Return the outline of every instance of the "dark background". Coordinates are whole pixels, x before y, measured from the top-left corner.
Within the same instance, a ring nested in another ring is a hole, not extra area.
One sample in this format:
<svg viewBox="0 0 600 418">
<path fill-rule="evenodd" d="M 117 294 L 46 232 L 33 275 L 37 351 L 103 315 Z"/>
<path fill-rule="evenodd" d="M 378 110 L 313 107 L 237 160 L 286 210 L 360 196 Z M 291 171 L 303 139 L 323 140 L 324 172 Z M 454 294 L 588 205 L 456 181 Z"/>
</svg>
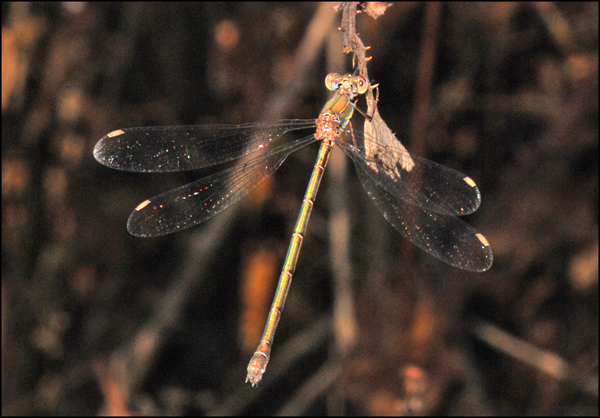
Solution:
<svg viewBox="0 0 600 418">
<path fill-rule="evenodd" d="M 331 25 L 317 21 L 319 4 L 2 3 L 2 414 L 434 414 L 597 414 L 598 354 L 598 4 L 594 3 L 395 4 L 377 21 L 362 13 L 357 18 L 358 30 L 370 53 L 369 77 L 380 84 L 379 113 L 410 151 L 465 173 L 476 181 L 482 193 L 482 206 L 465 220 L 488 238 L 494 251 L 494 264 L 487 273 L 470 273 L 449 267 L 408 244 L 369 203 L 352 167 L 340 154 L 333 157 L 318 196 L 265 377 L 257 390 L 244 383 L 246 365 L 257 344 L 317 149 L 315 144 L 292 155 L 273 178 L 240 204 L 200 226 L 161 238 L 139 239 L 126 233 L 127 215 L 143 200 L 216 170 L 173 174 L 132 174 L 107 169 L 93 160 L 92 149 L 101 137 L 117 128 L 158 125 L 238 123 L 280 118 L 316 118 L 329 95 L 322 82 L 329 71 L 344 71 L 338 14 Z M 341 290 L 353 308 L 341 312 L 332 243 L 339 237 L 332 221 L 337 213 L 350 226 L 348 268 L 352 286 Z M 311 23 L 327 30 L 327 44 L 308 42 L 316 54 L 313 62 L 299 49 Z M 354 332 L 354 347 L 344 353 L 343 335 Z M 427 112 L 414 111 L 419 96 Z M 336 184 L 334 172 L 345 173 Z M 341 189 L 347 200 L 334 197 Z"/>
</svg>

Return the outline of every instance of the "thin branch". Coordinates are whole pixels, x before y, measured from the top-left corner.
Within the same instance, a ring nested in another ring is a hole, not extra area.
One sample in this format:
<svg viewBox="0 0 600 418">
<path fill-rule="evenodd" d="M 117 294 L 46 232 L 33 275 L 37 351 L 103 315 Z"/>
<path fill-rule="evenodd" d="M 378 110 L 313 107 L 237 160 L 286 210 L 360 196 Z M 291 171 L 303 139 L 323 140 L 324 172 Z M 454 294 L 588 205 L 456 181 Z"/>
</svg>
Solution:
<svg viewBox="0 0 600 418">
<path fill-rule="evenodd" d="M 273 94 L 271 98 L 267 103 L 261 119 L 268 120 L 278 119 L 285 116 L 291 105 L 297 98 L 300 92 L 306 84 L 306 80 L 310 79 L 307 75 L 310 71 L 311 66 L 313 66 L 318 54 L 327 38 L 334 24 L 335 16 L 330 3 L 321 3 L 310 24 L 303 39 L 302 39 L 295 55 L 289 82 Z"/>
<path fill-rule="evenodd" d="M 594 396 L 598 396 L 598 376 L 589 375 L 578 370 L 565 360 L 556 354 L 546 350 L 543 350 L 529 343 L 511 335 L 494 325 L 484 321 L 478 321 L 471 330 L 473 334 L 497 350 L 514 358 L 522 361 L 541 372 L 560 380 L 570 383 L 586 394 Z"/>
</svg>

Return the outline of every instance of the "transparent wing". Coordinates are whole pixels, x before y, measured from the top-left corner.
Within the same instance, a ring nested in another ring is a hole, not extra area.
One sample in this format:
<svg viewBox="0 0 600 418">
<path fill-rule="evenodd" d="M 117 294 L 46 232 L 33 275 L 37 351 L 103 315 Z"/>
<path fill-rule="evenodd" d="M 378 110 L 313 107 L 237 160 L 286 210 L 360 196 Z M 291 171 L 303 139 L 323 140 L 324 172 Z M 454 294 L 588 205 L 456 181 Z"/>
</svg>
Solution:
<svg viewBox="0 0 600 418">
<path fill-rule="evenodd" d="M 276 148 L 268 154 L 257 157 L 247 162 L 153 197 L 139 205 L 130 215 L 127 227 L 129 232 L 133 235 L 143 237 L 153 237 L 167 234 L 185 229 L 205 221 L 238 202 L 245 197 L 275 172 L 287 157 L 293 152 L 315 141 L 314 134 L 303 139 Z"/>
<path fill-rule="evenodd" d="M 353 161 L 361 182 L 369 197 L 388 222 L 406 238 L 421 249 L 448 264 L 469 271 L 486 271 L 493 263 L 493 253 L 486 238 L 456 216 L 474 212 L 479 206 L 481 200 L 478 188 L 470 178 L 457 171 L 409 153 L 396 139 L 392 141 L 370 136 L 359 130 L 353 130 L 350 124 L 340 136 L 339 145 Z"/>
<path fill-rule="evenodd" d="M 404 200 L 409 204 L 431 211 L 442 214 L 464 215 L 472 213 L 477 210 L 481 202 L 481 196 L 478 188 L 471 178 L 453 169 L 409 153 L 395 137 L 391 140 L 384 140 L 366 134 L 360 130 L 353 130 L 350 123 L 341 134 L 341 140 L 338 144 L 354 162 L 358 170 L 367 173 L 371 181 L 388 193 Z"/>
<path fill-rule="evenodd" d="M 114 169 L 137 172 L 170 172 L 192 170 L 227 162 L 264 149 L 290 131 L 316 127 L 313 119 L 291 119 L 268 122 L 251 123 L 236 125 L 207 125 L 129 128 L 113 131 L 99 140 L 94 149 L 94 157 L 99 163 Z"/>
<path fill-rule="evenodd" d="M 472 227 L 453 215 L 436 213 L 408 203 L 408 201 L 391 194 L 374 182 L 371 175 L 357 165 L 357 171 L 362 184 L 369 197 L 388 222 L 406 238 L 415 245 L 429 254 L 452 266 L 466 270 L 480 272 L 488 270 L 491 266 L 493 261 L 493 253 L 487 240 Z"/>
</svg>

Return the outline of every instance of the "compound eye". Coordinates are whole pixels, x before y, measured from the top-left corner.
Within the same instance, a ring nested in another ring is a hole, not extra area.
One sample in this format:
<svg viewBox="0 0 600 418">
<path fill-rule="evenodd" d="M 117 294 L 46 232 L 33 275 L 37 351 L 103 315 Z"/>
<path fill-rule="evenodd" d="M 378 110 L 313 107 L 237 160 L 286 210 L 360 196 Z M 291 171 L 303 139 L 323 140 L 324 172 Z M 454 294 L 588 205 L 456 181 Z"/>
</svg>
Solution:
<svg viewBox="0 0 600 418">
<path fill-rule="evenodd" d="M 341 74 L 335 73 L 331 73 L 329 74 L 328 74 L 325 80 L 325 84 L 328 90 L 334 91 L 338 89 L 339 83 L 342 78 Z"/>
<path fill-rule="evenodd" d="M 354 78 L 354 83 L 356 86 L 359 94 L 364 94 L 367 90 L 369 84 L 367 80 L 364 76 L 358 76 Z"/>
</svg>

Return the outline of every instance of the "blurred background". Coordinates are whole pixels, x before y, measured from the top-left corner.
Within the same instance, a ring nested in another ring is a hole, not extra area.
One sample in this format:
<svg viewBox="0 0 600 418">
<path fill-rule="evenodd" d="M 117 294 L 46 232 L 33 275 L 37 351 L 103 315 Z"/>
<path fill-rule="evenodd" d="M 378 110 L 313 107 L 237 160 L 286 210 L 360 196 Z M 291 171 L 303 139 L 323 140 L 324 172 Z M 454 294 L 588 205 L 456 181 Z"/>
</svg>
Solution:
<svg viewBox="0 0 600 418">
<path fill-rule="evenodd" d="M 265 377 L 256 390 L 244 383 L 247 363 L 256 349 L 318 147 L 316 143 L 292 155 L 272 178 L 241 203 L 198 227 L 151 240 L 133 237 L 125 230 L 129 213 L 143 200 L 221 169 L 171 174 L 138 174 L 113 171 L 95 162 L 91 152 L 98 139 L 115 129 L 138 126 L 241 123 L 282 118 L 316 118 L 330 94 L 323 86 L 327 72 L 351 70 L 351 60 L 341 53 L 340 16 L 328 5 L 305 3 L 2 3 L 2 411 L 4 415 L 306 414 L 393 415 L 462 414 L 597 415 L 598 377 L 598 3 L 395 3 L 376 20 L 364 13 L 357 16 L 357 29 L 370 54 L 369 77 L 379 85 L 379 113 L 410 152 L 464 172 L 476 181 L 483 195 L 480 210 L 464 219 L 490 240 L 495 259 L 491 270 L 477 274 L 449 267 L 412 246 L 391 227 L 368 200 L 353 169 L 339 149 L 332 157 L 315 205 Z"/>
</svg>

